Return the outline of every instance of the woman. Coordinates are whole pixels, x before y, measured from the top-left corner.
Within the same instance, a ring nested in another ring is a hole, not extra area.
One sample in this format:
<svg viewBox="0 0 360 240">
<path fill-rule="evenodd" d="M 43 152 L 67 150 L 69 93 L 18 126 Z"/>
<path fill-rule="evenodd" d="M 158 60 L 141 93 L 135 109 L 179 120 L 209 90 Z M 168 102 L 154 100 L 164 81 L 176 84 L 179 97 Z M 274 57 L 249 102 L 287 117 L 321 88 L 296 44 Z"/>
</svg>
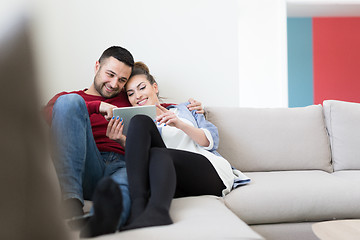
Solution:
<svg viewBox="0 0 360 240">
<path fill-rule="evenodd" d="M 173 105 L 166 108 L 160 105 L 158 94 L 158 86 L 146 65 L 137 61 L 125 88 L 130 102 L 132 106 L 157 105 L 157 115 L 156 122 L 144 115 L 137 115 L 131 120 L 126 137 L 122 133 L 122 120 L 111 118 L 106 135 L 126 147 L 125 155 L 131 200 L 132 201 L 131 214 L 126 227 L 121 230 L 153 226 L 167 225 L 172 223 L 169 210 L 172 199 L 178 197 L 205 195 L 223 196 L 231 191 L 236 177 L 229 163 L 215 151 L 219 142 L 217 128 L 205 119 L 203 115 L 187 109 L 186 104 Z"/>
</svg>

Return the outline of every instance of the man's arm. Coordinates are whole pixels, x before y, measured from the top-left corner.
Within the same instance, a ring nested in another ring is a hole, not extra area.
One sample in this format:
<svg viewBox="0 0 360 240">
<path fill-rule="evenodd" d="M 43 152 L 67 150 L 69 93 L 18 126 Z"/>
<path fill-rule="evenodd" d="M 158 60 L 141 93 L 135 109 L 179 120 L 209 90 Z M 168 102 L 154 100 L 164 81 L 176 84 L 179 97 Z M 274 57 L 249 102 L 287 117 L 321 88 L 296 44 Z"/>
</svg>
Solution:
<svg viewBox="0 0 360 240">
<path fill-rule="evenodd" d="M 113 109 L 118 107 L 116 106 L 105 102 L 101 102 L 98 109 L 99 109 L 99 113 L 105 117 L 105 119 L 109 121 L 111 118 L 112 120 L 113 114 Z"/>
<path fill-rule="evenodd" d="M 196 113 L 199 114 L 204 114 L 205 111 L 204 110 L 202 106 L 201 102 L 197 101 L 192 98 L 191 98 L 187 101 L 191 103 L 187 105 L 187 108 L 191 111 L 196 110 Z"/>
<path fill-rule="evenodd" d="M 68 92 L 62 92 L 57 94 L 47 103 L 47 105 L 43 108 L 43 112 L 45 119 L 49 126 L 51 125 L 52 119 L 52 114 L 54 105 L 58 98 L 64 95 L 71 94 Z M 102 115 L 106 115 L 102 113 L 104 112 L 100 112 L 100 107 L 101 101 L 95 101 L 87 102 L 85 101 L 86 106 L 88 110 L 89 115 L 93 114 L 94 113 L 101 113 Z"/>
</svg>

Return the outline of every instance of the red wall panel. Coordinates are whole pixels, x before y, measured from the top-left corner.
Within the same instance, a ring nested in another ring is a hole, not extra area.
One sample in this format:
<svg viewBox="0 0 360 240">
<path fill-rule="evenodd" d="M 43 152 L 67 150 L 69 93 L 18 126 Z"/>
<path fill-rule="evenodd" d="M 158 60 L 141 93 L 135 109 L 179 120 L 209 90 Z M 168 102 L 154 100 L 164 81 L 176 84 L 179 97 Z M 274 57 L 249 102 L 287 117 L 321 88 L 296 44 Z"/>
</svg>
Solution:
<svg viewBox="0 0 360 240">
<path fill-rule="evenodd" d="M 313 18 L 313 45 L 314 103 L 319 104 L 328 99 L 332 99 L 356 102 L 360 102 L 360 17 L 352 18 Z"/>
</svg>

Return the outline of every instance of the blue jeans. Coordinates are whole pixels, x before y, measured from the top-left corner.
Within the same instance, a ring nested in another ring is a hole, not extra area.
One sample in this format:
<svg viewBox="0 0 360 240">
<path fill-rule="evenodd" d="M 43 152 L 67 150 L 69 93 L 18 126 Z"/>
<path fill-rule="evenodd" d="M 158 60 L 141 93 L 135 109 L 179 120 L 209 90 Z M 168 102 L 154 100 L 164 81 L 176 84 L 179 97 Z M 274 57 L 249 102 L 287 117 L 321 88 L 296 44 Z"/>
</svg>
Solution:
<svg viewBox="0 0 360 240">
<path fill-rule="evenodd" d="M 93 194 L 96 186 L 100 179 L 106 176 L 110 176 L 119 186 L 122 193 L 123 201 L 123 211 L 118 226 L 122 226 L 126 221 L 129 215 L 130 209 L 130 199 L 128 187 L 128 181 L 124 156 L 118 153 L 110 152 L 100 152 L 97 147 L 94 139 L 88 112 L 84 99 L 79 94 L 68 94 L 59 97 L 55 103 L 52 116 L 52 124 L 51 128 L 55 143 L 55 150 L 53 154 L 53 159 L 56 171 L 59 179 L 63 200 L 71 198 L 78 198 L 83 204 L 84 200 L 91 200 Z"/>
</svg>

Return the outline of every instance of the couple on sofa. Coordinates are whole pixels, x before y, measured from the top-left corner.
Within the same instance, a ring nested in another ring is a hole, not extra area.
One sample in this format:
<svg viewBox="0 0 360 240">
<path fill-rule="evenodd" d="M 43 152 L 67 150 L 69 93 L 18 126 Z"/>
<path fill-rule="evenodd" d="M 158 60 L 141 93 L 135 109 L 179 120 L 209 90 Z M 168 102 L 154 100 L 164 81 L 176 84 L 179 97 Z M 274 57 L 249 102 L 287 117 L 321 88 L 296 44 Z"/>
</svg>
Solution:
<svg viewBox="0 0 360 240">
<path fill-rule="evenodd" d="M 227 161 L 215 151 L 219 142 L 217 128 L 205 119 L 200 103 L 196 102 L 176 105 L 160 104 L 157 84 L 146 65 L 140 62 L 135 63 L 130 52 L 121 47 L 114 46 L 106 49 L 96 63 L 94 82 L 89 88 L 82 91 L 62 92 L 51 99 L 45 109 L 55 142 L 55 150 L 53 156 L 54 163 L 60 184 L 64 206 L 67 210 L 64 218 L 83 217 L 84 198 L 93 200 L 93 207 L 87 223 L 80 233 L 82 237 L 91 237 L 114 232 L 118 229 L 132 229 L 150 226 L 167 225 L 173 223 L 168 212 L 173 197 L 180 197 L 202 195 L 214 195 L 221 196 L 230 192 L 236 179 L 240 180 Z M 116 107 L 157 105 L 156 122 L 146 116 L 138 115 L 131 119 L 126 137 L 123 133 L 123 120 L 112 116 L 112 110 Z"/>
</svg>

